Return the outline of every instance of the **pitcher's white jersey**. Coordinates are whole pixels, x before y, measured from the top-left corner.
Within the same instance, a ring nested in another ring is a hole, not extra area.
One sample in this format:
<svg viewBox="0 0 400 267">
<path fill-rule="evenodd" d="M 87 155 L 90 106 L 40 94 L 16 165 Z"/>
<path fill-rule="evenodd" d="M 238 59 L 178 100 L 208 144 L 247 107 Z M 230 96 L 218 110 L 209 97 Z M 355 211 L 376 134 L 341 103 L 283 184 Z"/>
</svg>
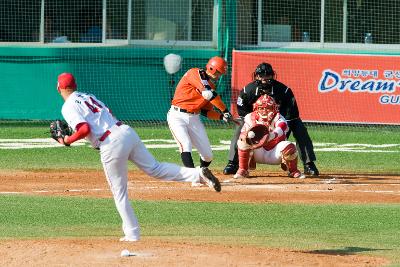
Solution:
<svg viewBox="0 0 400 267">
<path fill-rule="evenodd" d="M 99 147 L 99 138 L 111 127 L 117 123 L 117 119 L 111 114 L 110 110 L 106 107 L 104 103 L 99 100 L 93 95 L 76 91 L 68 97 L 63 106 L 61 111 L 64 118 L 69 125 L 75 130 L 77 125 L 84 122 L 88 123 L 91 131 L 87 138 L 95 148 Z"/>
<path fill-rule="evenodd" d="M 148 175 L 161 180 L 186 182 L 205 183 L 217 191 L 221 190 L 219 180 L 206 168 L 183 168 L 175 164 L 163 162 L 159 163 L 147 149 L 133 128 L 117 120 L 103 102 L 99 100 L 93 95 L 76 91 L 76 84 L 73 75 L 69 73 L 63 73 L 58 78 L 58 90 L 65 101 L 61 111 L 64 118 L 70 126 L 76 130 L 75 137 L 81 134 L 80 138 L 86 137 L 92 143 L 93 147 L 98 148 L 103 169 L 112 193 L 117 210 L 122 220 L 122 228 L 125 236 L 119 240 L 124 241 L 136 241 L 140 239 L 140 229 L 138 221 L 129 201 L 128 194 L 128 169 L 127 162 L 131 161 L 141 170 Z M 82 128 L 76 129 L 77 125 L 82 124 Z"/>
</svg>

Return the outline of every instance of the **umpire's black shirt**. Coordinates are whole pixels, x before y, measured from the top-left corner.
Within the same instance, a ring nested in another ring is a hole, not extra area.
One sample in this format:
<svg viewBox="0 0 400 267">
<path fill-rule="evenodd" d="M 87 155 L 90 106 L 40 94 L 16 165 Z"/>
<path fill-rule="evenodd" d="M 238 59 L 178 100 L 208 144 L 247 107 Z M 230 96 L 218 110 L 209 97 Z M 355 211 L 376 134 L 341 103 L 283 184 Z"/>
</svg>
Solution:
<svg viewBox="0 0 400 267">
<path fill-rule="evenodd" d="M 276 102 L 279 106 L 279 111 L 282 116 L 288 121 L 299 118 L 299 112 L 295 98 L 292 90 L 282 83 L 273 79 L 270 86 L 260 85 L 259 81 L 253 81 L 246 85 L 240 92 L 237 102 L 237 107 L 239 116 L 243 117 L 252 112 L 253 110 L 253 105 L 256 101 L 261 95 L 266 94 L 272 97 Z"/>
</svg>

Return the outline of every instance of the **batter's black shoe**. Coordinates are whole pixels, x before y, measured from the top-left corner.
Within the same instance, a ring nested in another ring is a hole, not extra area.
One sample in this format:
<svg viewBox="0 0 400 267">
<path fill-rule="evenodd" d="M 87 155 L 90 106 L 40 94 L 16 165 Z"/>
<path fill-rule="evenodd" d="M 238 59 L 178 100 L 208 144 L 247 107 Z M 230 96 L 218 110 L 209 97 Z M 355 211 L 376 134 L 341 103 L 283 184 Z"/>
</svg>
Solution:
<svg viewBox="0 0 400 267">
<path fill-rule="evenodd" d="M 313 163 L 315 162 L 311 162 L 307 163 L 304 167 L 304 174 L 306 175 L 315 176 L 319 176 L 319 172 L 315 164 Z"/>
<path fill-rule="evenodd" d="M 237 172 L 239 168 L 238 164 L 233 162 L 234 161 L 229 161 L 227 165 L 223 171 L 223 174 L 228 175 L 236 174 L 236 172 Z"/>
<path fill-rule="evenodd" d="M 221 190 L 221 185 L 219 181 L 212 173 L 207 167 L 202 167 L 200 173 L 200 182 L 203 183 L 207 184 L 210 188 L 214 188 L 216 190 L 214 191 L 220 192 Z"/>
</svg>

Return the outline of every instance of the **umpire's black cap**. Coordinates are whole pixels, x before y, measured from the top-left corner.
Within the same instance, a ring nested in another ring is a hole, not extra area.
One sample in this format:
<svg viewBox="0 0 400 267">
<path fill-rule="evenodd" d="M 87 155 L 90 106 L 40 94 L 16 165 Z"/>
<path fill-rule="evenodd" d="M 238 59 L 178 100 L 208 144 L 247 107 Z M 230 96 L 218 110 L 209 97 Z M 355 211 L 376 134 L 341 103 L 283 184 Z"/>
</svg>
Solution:
<svg viewBox="0 0 400 267">
<path fill-rule="evenodd" d="M 259 64 L 256 68 L 254 74 L 254 76 L 258 75 L 262 77 L 265 76 L 270 76 L 270 75 L 274 76 L 275 74 L 275 72 L 272 67 L 271 64 L 263 62 L 264 63 Z"/>
</svg>

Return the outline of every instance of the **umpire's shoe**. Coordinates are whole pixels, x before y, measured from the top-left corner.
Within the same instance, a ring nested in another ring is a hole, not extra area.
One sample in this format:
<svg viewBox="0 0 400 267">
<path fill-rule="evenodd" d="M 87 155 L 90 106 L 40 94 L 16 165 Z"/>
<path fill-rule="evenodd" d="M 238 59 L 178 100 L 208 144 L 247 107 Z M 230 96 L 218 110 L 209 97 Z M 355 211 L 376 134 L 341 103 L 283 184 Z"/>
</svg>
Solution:
<svg viewBox="0 0 400 267">
<path fill-rule="evenodd" d="M 239 168 L 238 164 L 232 161 L 229 161 L 227 165 L 223 171 L 223 174 L 228 175 L 236 174 L 236 172 L 237 172 Z"/>
<path fill-rule="evenodd" d="M 211 188 L 213 188 L 216 190 L 214 191 L 220 192 L 221 190 L 221 185 L 219 181 L 212 173 L 207 167 L 202 167 L 200 171 L 200 182 L 206 184 Z"/>
<path fill-rule="evenodd" d="M 313 163 L 315 162 L 309 162 L 304 165 L 304 174 L 306 175 L 315 176 L 319 176 L 319 172 L 315 164 Z"/>
</svg>

